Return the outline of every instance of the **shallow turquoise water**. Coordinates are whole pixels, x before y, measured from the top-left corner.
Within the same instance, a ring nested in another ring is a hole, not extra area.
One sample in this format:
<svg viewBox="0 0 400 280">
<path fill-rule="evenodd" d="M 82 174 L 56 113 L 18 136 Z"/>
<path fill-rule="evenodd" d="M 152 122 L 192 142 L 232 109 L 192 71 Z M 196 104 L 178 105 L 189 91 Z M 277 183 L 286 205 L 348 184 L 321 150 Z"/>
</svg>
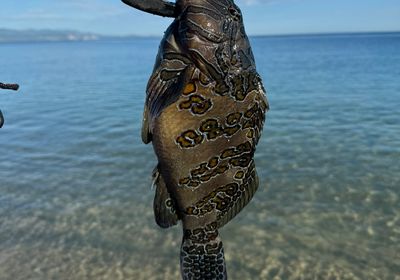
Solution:
<svg viewBox="0 0 400 280">
<path fill-rule="evenodd" d="M 130 41 L 0 44 L 0 81 L 21 83 L 19 93 L 0 95 L 0 106 L 7 121 L 0 131 L 0 279 L 179 279 L 179 250 L 182 230 L 178 227 L 167 230 L 157 228 L 152 215 L 152 196 L 150 174 L 156 162 L 152 148 L 141 143 L 139 134 L 146 81 L 152 69 L 159 39 L 139 39 Z M 400 38 L 400 34 L 285 37 L 263 37 L 251 38 L 258 68 L 264 79 L 271 107 L 256 157 L 261 184 L 252 202 L 222 230 L 230 279 L 400 279 Z"/>
</svg>

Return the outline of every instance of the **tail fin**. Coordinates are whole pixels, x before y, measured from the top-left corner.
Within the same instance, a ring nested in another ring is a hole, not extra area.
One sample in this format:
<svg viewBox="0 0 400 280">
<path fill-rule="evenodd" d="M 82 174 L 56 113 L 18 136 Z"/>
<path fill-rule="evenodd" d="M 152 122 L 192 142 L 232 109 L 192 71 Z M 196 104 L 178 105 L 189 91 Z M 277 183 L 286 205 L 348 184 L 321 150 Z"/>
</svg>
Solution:
<svg viewBox="0 0 400 280">
<path fill-rule="evenodd" d="M 182 280 L 189 280 L 196 279 L 203 280 L 212 280 L 217 279 L 226 280 L 227 276 L 222 242 L 220 238 L 217 230 L 209 231 L 205 228 L 198 229 L 185 231 L 182 243 L 180 257 Z"/>
</svg>

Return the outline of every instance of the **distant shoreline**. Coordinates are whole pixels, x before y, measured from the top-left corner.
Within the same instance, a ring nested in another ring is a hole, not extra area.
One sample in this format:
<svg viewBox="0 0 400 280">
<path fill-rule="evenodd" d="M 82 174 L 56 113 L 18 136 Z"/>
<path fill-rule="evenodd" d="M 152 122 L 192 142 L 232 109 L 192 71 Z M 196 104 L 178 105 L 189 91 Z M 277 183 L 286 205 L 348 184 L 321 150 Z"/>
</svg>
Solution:
<svg viewBox="0 0 400 280">
<path fill-rule="evenodd" d="M 249 37 L 253 38 L 262 37 L 336 37 L 363 36 L 389 36 L 393 35 L 396 36 L 400 36 L 400 31 L 375 31 L 373 32 L 343 32 L 321 33 L 309 33 L 279 34 L 257 35 L 250 35 Z"/>
<path fill-rule="evenodd" d="M 0 43 L 29 43 L 52 42 L 85 42 L 108 41 L 124 41 L 138 39 L 159 39 L 163 36 L 157 36 L 151 35 L 147 36 L 133 35 L 118 36 L 110 35 L 103 35 L 86 32 L 62 30 L 23 30 L 1 29 L 0 27 Z M 361 36 L 400 36 L 400 31 L 374 31 L 372 32 L 343 32 L 321 33 L 276 34 L 254 35 L 248 36 L 251 38 L 286 38 L 293 37 L 298 38 L 305 37 L 303 38 L 322 37 L 338 37 Z"/>
</svg>

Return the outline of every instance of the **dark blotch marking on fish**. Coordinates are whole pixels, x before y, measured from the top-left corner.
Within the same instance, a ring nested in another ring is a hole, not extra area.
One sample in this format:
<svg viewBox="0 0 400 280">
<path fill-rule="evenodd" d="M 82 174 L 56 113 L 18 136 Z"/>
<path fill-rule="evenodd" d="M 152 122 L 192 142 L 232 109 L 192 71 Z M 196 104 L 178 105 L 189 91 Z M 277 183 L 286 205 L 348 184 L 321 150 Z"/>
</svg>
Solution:
<svg viewBox="0 0 400 280">
<path fill-rule="evenodd" d="M 199 166 L 195 168 L 190 171 L 190 175 L 179 180 L 179 186 L 191 188 L 200 186 L 198 184 L 193 185 L 193 182 L 198 182 L 199 180 L 202 182 L 206 182 L 213 178 L 219 175 L 224 173 L 232 167 L 247 167 L 252 159 L 252 156 L 254 152 L 254 148 L 251 143 L 248 141 L 235 147 L 231 147 L 224 150 L 222 152 L 218 157 L 213 157 L 207 162 L 202 162 Z"/>
<path fill-rule="evenodd" d="M 204 138 L 211 140 L 224 136 L 225 137 L 231 137 L 236 134 L 236 133 L 245 129 L 251 129 L 246 134 L 248 138 L 250 138 L 257 142 L 259 131 L 261 131 L 264 121 L 264 114 L 265 108 L 256 103 L 254 105 L 243 113 L 241 112 L 236 112 L 229 114 L 226 118 L 225 123 L 221 123 L 216 119 L 212 118 L 202 121 L 197 129 L 192 129 L 184 132 L 184 133 L 177 137 L 176 142 L 179 146 L 186 149 L 194 147 L 202 143 Z"/>
<path fill-rule="evenodd" d="M 181 147 L 186 148 L 190 148 L 200 144 L 203 140 L 203 135 L 197 133 L 196 131 L 192 130 L 188 130 L 181 134 L 176 140 L 176 141 Z"/>
<path fill-rule="evenodd" d="M 194 114 L 201 115 L 205 113 L 212 107 L 212 103 L 210 99 L 206 99 L 200 95 L 190 95 L 187 100 L 184 101 L 179 104 L 179 108 L 182 110 L 189 110 Z"/>
<path fill-rule="evenodd" d="M 254 161 L 252 163 L 246 172 L 242 171 L 238 171 L 236 179 L 242 179 L 242 182 L 240 184 L 236 182 L 221 186 L 216 189 L 200 200 L 195 204 L 191 206 L 186 209 L 186 215 L 202 216 L 207 214 L 212 211 L 217 210 L 219 220 L 222 220 L 223 217 L 228 214 L 229 210 L 235 209 L 236 204 L 243 203 L 247 203 L 248 201 L 244 202 L 240 201 L 247 198 L 241 195 L 249 192 L 254 193 L 257 187 L 253 185 L 256 180 L 256 174 L 254 168 Z"/>
</svg>

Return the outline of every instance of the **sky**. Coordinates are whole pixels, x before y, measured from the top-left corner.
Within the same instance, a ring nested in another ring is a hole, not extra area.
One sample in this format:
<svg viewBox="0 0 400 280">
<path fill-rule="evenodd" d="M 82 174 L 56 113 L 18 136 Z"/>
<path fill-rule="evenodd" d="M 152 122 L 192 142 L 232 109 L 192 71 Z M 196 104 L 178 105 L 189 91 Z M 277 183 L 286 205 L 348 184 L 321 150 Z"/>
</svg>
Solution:
<svg viewBox="0 0 400 280">
<path fill-rule="evenodd" d="M 400 0 L 236 0 L 235 3 L 241 8 L 247 33 L 251 35 L 267 35 L 290 34 L 319 33 L 354 32 L 383 31 L 400 31 Z M 171 19 L 159 17 L 142 12 L 125 5 L 119 0 L 1 0 L 0 17 L 0 28 L 21 29 L 55 29 L 83 31 L 109 35 L 128 35 L 161 36 L 166 28 L 170 24 Z"/>
</svg>

